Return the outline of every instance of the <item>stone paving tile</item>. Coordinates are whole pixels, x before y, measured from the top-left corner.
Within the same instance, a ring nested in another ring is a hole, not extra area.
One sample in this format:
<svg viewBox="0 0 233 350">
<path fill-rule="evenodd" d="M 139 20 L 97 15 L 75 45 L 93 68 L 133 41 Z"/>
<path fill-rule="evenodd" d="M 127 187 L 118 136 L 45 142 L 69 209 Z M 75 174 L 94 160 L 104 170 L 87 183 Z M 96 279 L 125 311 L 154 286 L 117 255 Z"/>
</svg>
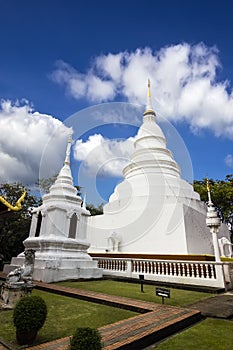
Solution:
<svg viewBox="0 0 233 350">
<path fill-rule="evenodd" d="M 231 293 L 225 293 L 224 295 L 220 295 L 196 302 L 188 306 L 201 311 L 202 315 L 206 317 L 213 317 L 227 319 L 231 319 L 233 316 L 233 294 Z"/>
</svg>

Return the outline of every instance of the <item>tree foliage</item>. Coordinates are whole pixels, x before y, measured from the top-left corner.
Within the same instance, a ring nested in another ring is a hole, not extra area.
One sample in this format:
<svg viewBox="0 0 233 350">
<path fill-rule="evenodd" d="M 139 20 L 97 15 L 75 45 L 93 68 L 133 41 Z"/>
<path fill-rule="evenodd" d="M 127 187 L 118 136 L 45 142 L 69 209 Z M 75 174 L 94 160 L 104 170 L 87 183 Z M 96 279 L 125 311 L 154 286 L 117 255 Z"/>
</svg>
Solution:
<svg viewBox="0 0 233 350">
<path fill-rule="evenodd" d="M 69 350 L 100 350 L 104 347 L 102 347 L 101 336 L 100 332 L 96 329 L 93 329 L 88 327 L 85 327 L 81 328 L 77 328 L 73 336 L 70 341 L 70 343 Z"/>
<path fill-rule="evenodd" d="M 47 315 L 47 306 L 43 298 L 39 296 L 23 296 L 17 303 L 13 313 L 13 321 L 15 326 L 19 331 L 26 332 L 32 330 L 37 330 L 41 329 L 46 319 Z"/>
<path fill-rule="evenodd" d="M 89 210 L 92 216 L 99 215 L 103 214 L 103 203 L 102 203 L 96 207 L 95 208 L 94 204 L 88 204 L 86 208 L 88 209 L 86 210 Z"/>
<path fill-rule="evenodd" d="M 37 198 L 30 194 L 30 190 L 26 188 L 27 194 L 22 204 L 22 209 L 17 212 L 9 212 L 6 214 L 0 215 L 0 252 L 4 257 L 4 261 L 10 261 L 12 257 L 17 255 L 24 250 L 23 241 L 28 237 L 31 219 L 31 213 L 30 208 L 37 206 L 39 202 Z M 0 195 L 4 197 L 7 201 L 14 205 L 20 197 L 25 189 L 22 184 L 18 183 L 9 184 L 0 184 Z"/>
<path fill-rule="evenodd" d="M 226 176 L 225 180 L 217 180 L 209 179 L 210 188 L 211 194 L 211 198 L 217 210 L 222 221 L 227 223 L 233 237 L 233 173 Z M 208 195 L 206 185 L 206 179 L 202 179 L 204 180 L 194 181 L 194 187 L 195 191 L 199 193 L 202 201 L 208 202 Z"/>
<path fill-rule="evenodd" d="M 39 179 L 36 183 L 39 187 L 43 194 L 44 193 L 48 193 L 49 191 L 49 189 L 54 183 L 55 182 L 58 175 L 59 174 L 54 174 L 52 177 Z"/>
</svg>

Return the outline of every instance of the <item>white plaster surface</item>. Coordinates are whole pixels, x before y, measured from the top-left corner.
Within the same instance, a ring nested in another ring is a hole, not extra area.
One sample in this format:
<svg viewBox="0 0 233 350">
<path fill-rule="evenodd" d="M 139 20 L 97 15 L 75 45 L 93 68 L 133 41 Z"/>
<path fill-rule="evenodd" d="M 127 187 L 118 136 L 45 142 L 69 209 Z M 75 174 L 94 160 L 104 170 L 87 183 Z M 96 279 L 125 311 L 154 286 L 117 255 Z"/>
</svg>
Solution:
<svg viewBox="0 0 233 350">
<path fill-rule="evenodd" d="M 161 129 L 157 123 L 154 111 L 150 109 L 144 113 L 143 122 L 138 132 L 135 144 L 135 150 L 131 157 L 131 161 L 123 170 L 124 179 L 115 189 L 108 202 L 104 207 L 104 214 L 93 217 L 88 217 L 87 238 L 91 243 L 89 252 L 116 252 L 116 245 L 118 251 L 124 253 L 178 254 L 214 254 L 211 234 L 206 225 L 206 204 L 201 202 L 199 194 L 195 192 L 192 186 L 180 177 L 180 169 L 172 154 L 166 147 L 166 139 Z M 229 233 L 226 226 L 222 225 L 219 236 L 225 236 L 229 238 Z M 115 245 L 109 239 L 114 233 L 121 237 Z"/>
</svg>

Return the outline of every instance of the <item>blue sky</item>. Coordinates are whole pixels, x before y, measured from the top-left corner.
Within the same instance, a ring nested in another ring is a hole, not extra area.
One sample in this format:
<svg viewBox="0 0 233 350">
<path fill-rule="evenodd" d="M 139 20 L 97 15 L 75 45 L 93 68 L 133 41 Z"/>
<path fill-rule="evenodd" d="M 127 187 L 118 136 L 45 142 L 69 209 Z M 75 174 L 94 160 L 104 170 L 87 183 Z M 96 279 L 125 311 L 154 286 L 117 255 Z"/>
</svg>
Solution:
<svg viewBox="0 0 233 350">
<path fill-rule="evenodd" d="M 0 181 L 22 181 L 28 185 L 39 177 L 41 168 L 54 172 L 61 167 L 68 131 L 60 122 L 68 125 L 72 115 L 76 115 L 77 136 L 83 139 L 74 145 L 75 152 L 71 162 L 76 183 L 84 177 L 79 174 L 79 161 L 84 162 L 83 169 L 93 171 L 94 181 L 101 198 L 90 195 L 89 182 L 79 184 L 84 186 L 89 201 L 97 202 L 107 198 L 116 183 L 120 181 L 119 172 L 121 164 L 110 165 L 102 172 L 92 167 L 95 155 L 85 164 L 88 150 L 98 145 L 99 152 L 111 150 L 111 154 L 123 158 L 131 146 L 129 142 L 120 143 L 123 153 L 119 153 L 119 142 L 114 144 L 109 141 L 113 138 L 128 138 L 135 135 L 146 95 L 147 78 L 151 78 L 153 103 L 158 116 L 166 118 L 174 126 L 185 143 L 191 158 L 194 178 L 201 179 L 206 176 L 220 179 L 233 172 L 233 99 L 232 95 L 233 79 L 233 26 L 232 22 L 233 4 L 229 1 L 190 0 L 150 1 L 74 1 L 32 1 L 2 0 L 0 15 L 1 49 L 0 60 L 0 96 L 2 101 L 0 113 L 0 158 L 1 164 Z M 88 121 L 90 108 L 115 101 L 140 105 L 142 109 L 131 118 L 128 113 L 120 127 L 113 126 L 113 122 L 119 122 L 120 118 L 107 117 L 100 119 L 98 123 Z M 172 150 L 176 157 L 175 143 L 173 141 Z M 80 133 L 82 122 L 85 136 Z M 94 137 L 90 138 L 94 126 Z M 122 128 L 127 123 L 132 126 Z M 41 157 L 45 159 L 41 164 Z"/>
</svg>

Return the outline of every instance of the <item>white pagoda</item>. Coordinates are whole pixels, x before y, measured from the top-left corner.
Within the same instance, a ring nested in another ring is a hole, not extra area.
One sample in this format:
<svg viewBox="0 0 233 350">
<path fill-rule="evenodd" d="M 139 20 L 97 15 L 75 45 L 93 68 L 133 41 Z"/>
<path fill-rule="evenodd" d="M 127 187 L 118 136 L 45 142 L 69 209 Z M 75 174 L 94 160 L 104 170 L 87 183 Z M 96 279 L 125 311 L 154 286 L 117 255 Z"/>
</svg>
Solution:
<svg viewBox="0 0 233 350">
<path fill-rule="evenodd" d="M 179 255 L 196 254 L 214 254 L 212 238 L 209 230 L 206 226 L 206 204 L 200 200 L 199 194 L 194 191 L 193 186 L 181 178 L 179 165 L 175 161 L 171 152 L 166 146 L 166 139 L 156 120 L 156 114 L 152 107 L 151 101 L 150 82 L 148 82 L 148 90 L 147 105 L 143 117 L 143 122 L 138 132 L 135 143 L 135 149 L 131 157 L 131 161 L 123 170 L 124 179 L 115 189 L 108 202 L 104 207 L 104 214 L 88 218 L 87 238 L 91 242 L 90 253 L 102 253 L 153 254 Z M 226 226 L 222 225 L 220 230 L 219 237 L 223 236 L 230 237 Z"/>
<path fill-rule="evenodd" d="M 48 194 L 43 196 L 43 203 L 40 207 L 34 208 L 29 237 L 24 242 L 25 249 L 35 249 L 35 261 L 33 279 L 45 282 L 52 282 L 73 279 L 81 279 L 98 278 L 102 277 L 102 270 L 97 267 L 97 262 L 93 260 L 87 252 L 89 245 L 86 235 L 87 219 L 91 213 L 83 206 L 81 206 L 82 201 L 81 197 L 77 195 L 77 190 L 73 185 L 73 181 L 70 166 L 70 150 L 72 142 L 72 138 L 69 138 L 64 165 L 61 170 L 55 182 L 51 187 Z M 24 256 L 22 252 L 18 257 L 12 259 L 11 265 L 4 268 L 4 272 L 8 272 L 15 267 L 23 264 L 24 260 Z"/>
</svg>

